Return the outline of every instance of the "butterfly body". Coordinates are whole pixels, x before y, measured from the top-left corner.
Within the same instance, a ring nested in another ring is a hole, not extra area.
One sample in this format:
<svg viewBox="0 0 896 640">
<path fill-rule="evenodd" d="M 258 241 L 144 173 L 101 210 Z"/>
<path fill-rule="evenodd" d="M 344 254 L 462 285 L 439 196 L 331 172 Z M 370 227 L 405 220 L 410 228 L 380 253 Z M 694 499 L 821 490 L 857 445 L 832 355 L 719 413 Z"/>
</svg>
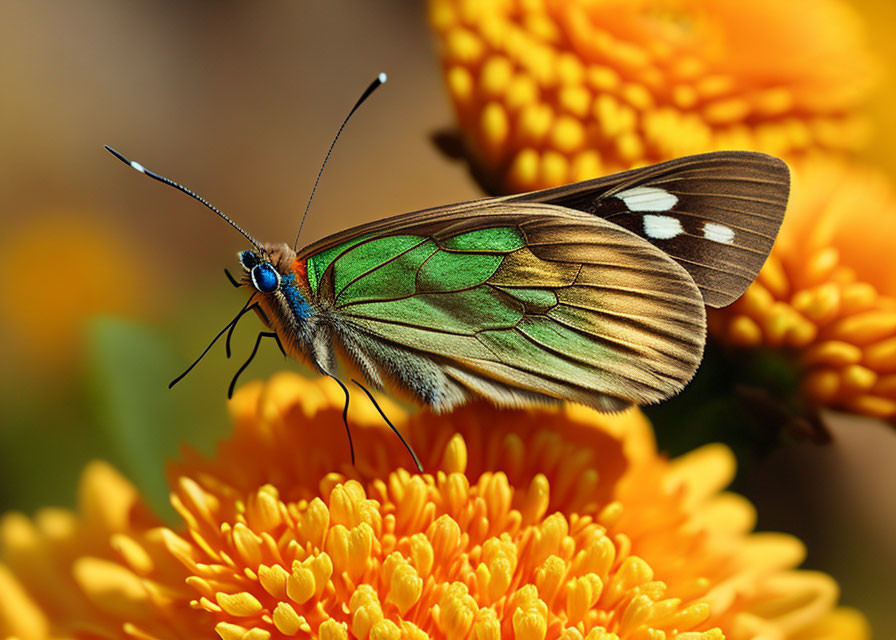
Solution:
<svg viewBox="0 0 896 640">
<path fill-rule="evenodd" d="M 772 157 L 746 152 L 722 152 L 686 158 L 590 181 L 529 194 L 468 202 L 388 218 L 330 236 L 296 252 L 286 245 L 267 245 L 239 254 L 247 285 L 260 306 L 262 320 L 274 331 L 288 354 L 332 375 L 341 361 L 377 387 L 392 387 L 441 412 L 480 396 L 505 407 L 568 400 L 611 411 L 659 401 L 676 393 L 691 379 L 701 359 L 705 337 L 705 305 L 722 306 L 739 297 L 755 277 L 770 250 L 786 205 L 789 179 L 786 165 Z"/>
</svg>

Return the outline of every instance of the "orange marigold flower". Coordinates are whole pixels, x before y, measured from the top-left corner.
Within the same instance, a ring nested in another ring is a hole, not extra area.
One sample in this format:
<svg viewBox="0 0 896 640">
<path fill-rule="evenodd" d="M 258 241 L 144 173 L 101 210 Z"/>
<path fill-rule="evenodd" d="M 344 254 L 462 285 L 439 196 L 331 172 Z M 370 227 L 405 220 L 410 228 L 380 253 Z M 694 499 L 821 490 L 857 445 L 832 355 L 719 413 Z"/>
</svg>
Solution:
<svg viewBox="0 0 896 640">
<path fill-rule="evenodd" d="M 446 81 L 464 137 L 476 163 L 496 189 L 511 193 L 562 184 L 692 153 L 729 148 L 753 149 L 787 157 L 810 149 L 849 150 L 862 146 L 867 137 L 867 120 L 858 110 L 878 76 L 859 17 L 844 0 L 554 0 L 430 0 L 430 22 L 440 39 Z"/>
<path fill-rule="evenodd" d="M 830 576 L 793 569 L 805 555 L 800 541 L 783 534 L 751 534 L 755 512 L 743 498 L 719 491 L 731 480 L 735 465 L 728 449 L 713 444 L 671 462 L 657 455 L 649 423 L 638 410 L 609 417 L 581 407 L 509 412 L 474 404 L 441 418 L 425 413 L 409 417 L 390 404 L 387 411 L 421 454 L 427 475 L 407 472 L 408 457 L 370 407 L 355 406 L 351 415 L 359 466 L 350 466 L 341 421 L 342 395 L 331 380 L 311 381 L 283 373 L 266 384 L 247 384 L 232 401 L 236 430 L 210 460 L 190 452 L 171 469 L 172 503 L 184 520 L 180 528 L 162 529 L 135 516 L 135 496 L 112 500 L 102 482 L 84 481 L 93 508 L 119 514 L 81 532 L 72 521 L 66 545 L 46 531 L 27 545 L 9 544 L 11 529 L 32 526 L 18 515 L 4 524 L 6 568 L 0 568 L 0 633 L 25 639 L 67 636 L 114 638 L 208 637 L 215 632 L 225 640 L 261 640 L 296 636 L 328 639 L 475 638 L 631 640 L 826 639 L 833 628 L 845 640 L 869 638 L 862 615 L 834 607 L 839 589 Z"/>
<path fill-rule="evenodd" d="M 189 608 L 190 590 L 185 581 L 189 574 L 167 551 L 158 519 L 151 514 L 132 485 L 106 463 L 94 462 L 85 469 L 80 482 L 78 515 L 64 509 L 46 508 L 38 512 L 33 521 L 18 513 L 6 514 L 0 521 L 0 637 L 22 640 L 46 640 L 58 638 L 201 638 L 214 623 L 211 616 L 198 614 Z"/>
<path fill-rule="evenodd" d="M 814 158 L 797 165 L 790 204 L 776 245 L 758 278 L 742 298 L 726 309 L 711 311 L 709 320 L 712 333 L 726 343 L 747 347 L 767 346 L 794 354 L 804 373 L 804 390 L 815 403 L 890 419 L 896 418 L 896 272 L 891 268 L 896 230 L 896 193 L 883 175 L 860 166 L 830 159 Z"/>
</svg>

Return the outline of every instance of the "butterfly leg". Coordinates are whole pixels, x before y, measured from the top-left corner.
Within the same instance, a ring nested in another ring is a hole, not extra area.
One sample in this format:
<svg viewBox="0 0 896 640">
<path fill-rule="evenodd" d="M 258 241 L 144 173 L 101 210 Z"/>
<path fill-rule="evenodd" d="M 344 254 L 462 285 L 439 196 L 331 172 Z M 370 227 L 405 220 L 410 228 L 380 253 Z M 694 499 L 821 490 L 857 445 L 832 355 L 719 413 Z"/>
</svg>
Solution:
<svg viewBox="0 0 896 640">
<path fill-rule="evenodd" d="M 242 286 L 232 275 L 229 271 L 229 270 L 225 268 L 224 271 L 225 274 L 232 286 L 236 288 L 240 288 Z"/>
<path fill-rule="evenodd" d="M 229 356 L 229 337 L 232 332 L 232 329 L 247 310 L 254 306 L 253 300 L 254 294 L 252 295 L 240 311 L 213 339 L 206 348 L 194 362 L 182 373 L 173 380 L 169 385 L 169 389 L 171 388 L 187 375 L 201 360 L 205 356 L 220 337 L 228 331 L 228 358 Z"/>
<path fill-rule="evenodd" d="M 324 372 L 325 375 L 336 381 L 342 390 L 345 396 L 345 403 L 342 416 L 349 442 L 352 465 L 355 466 L 355 456 L 352 438 L 347 418 L 350 397 L 348 388 L 337 378 L 328 372 Z"/>
<path fill-rule="evenodd" d="M 260 332 L 256 339 L 255 344 L 249 357 L 238 370 L 234 376 L 229 386 L 227 395 L 228 399 L 232 398 L 233 392 L 237 381 L 242 372 L 246 369 L 251 362 L 256 356 L 262 339 L 266 337 L 273 338 L 280 344 L 277 334 L 273 332 Z"/>
<path fill-rule="evenodd" d="M 419 472 L 423 472 L 422 466 L 414 450 L 405 440 L 402 435 L 388 418 L 371 392 L 355 379 L 351 381 L 360 388 L 368 397 L 383 419 L 399 439 L 412 458 Z"/>
<path fill-rule="evenodd" d="M 231 356 L 231 339 L 240 318 L 245 314 L 253 310 L 260 309 L 259 304 L 255 303 L 245 308 L 244 308 L 231 324 L 225 340 L 226 357 L 229 359 Z"/>
<path fill-rule="evenodd" d="M 264 316 L 263 312 L 257 303 L 255 303 L 243 309 L 231 323 L 225 342 L 226 351 L 226 355 L 228 359 L 231 357 L 231 339 L 239 319 L 246 313 L 253 310 L 259 311 Z M 227 268 L 225 268 L 224 272 L 231 285 L 235 288 L 241 288 L 242 286 L 233 276 Z"/>
<path fill-rule="evenodd" d="M 284 357 L 289 357 L 278 335 L 275 332 L 274 338 L 277 345 L 279 349 Z M 261 313 L 263 314 L 263 310 Z"/>
</svg>

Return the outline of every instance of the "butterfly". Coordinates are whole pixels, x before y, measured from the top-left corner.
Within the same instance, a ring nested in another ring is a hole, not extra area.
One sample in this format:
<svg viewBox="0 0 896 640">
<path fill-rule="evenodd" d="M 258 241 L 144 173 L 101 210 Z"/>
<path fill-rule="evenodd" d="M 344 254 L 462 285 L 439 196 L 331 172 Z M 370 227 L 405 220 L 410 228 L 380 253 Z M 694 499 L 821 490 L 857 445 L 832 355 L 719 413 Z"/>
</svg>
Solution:
<svg viewBox="0 0 896 640">
<path fill-rule="evenodd" d="M 253 308 L 269 330 L 257 336 L 253 357 L 263 337 L 273 338 L 285 353 L 338 380 L 339 364 L 377 388 L 390 387 L 441 413 L 480 397 L 507 408 L 569 400 L 608 412 L 658 402 L 677 394 L 693 376 L 702 358 L 706 335 L 706 307 L 724 307 L 740 297 L 758 274 L 773 245 L 785 211 L 789 189 L 789 170 L 782 160 L 756 152 L 723 151 L 685 157 L 600 178 L 525 194 L 481 199 L 390 217 L 342 231 L 299 249 L 284 243 L 263 245 L 199 196 L 109 149 L 124 162 L 199 199 L 240 231 L 254 246 L 237 254 L 244 276 L 234 284 L 251 291 L 245 307 L 225 330 L 231 333 L 241 315 Z"/>
</svg>

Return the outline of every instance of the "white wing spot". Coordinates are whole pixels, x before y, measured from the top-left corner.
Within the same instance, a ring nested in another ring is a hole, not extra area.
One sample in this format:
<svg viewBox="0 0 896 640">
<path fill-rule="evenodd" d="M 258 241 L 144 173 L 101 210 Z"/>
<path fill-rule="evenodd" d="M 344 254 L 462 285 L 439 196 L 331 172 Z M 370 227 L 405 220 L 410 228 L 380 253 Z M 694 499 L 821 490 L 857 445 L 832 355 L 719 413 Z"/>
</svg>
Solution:
<svg viewBox="0 0 896 640">
<path fill-rule="evenodd" d="M 660 215 L 652 215 L 648 214 L 643 216 L 644 228 L 644 233 L 651 239 L 671 239 L 684 232 L 680 221 L 676 218 L 670 216 Z"/>
<path fill-rule="evenodd" d="M 139 163 L 135 161 L 131 161 L 130 166 L 134 169 L 140 172 L 145 174 L 145 168 Z"/>
<path fill-rule="evenodd" d="M 703 228 L 703 233 L 705 239 L 725 244 L 732 244 L 735 234 L 734 230 L 726 225 L 710 222 L 705 222 Z"/>
<path fill-rule="evenodd" d="M 662 189 L 654 187 L 647 187 L 639 186 L 619 192 L 615 196 L 621 199 L 629 210 L 635 212 L 645 212 L 650 211 L 654 212 L 669 211 L 674 207 L 678 200 L 677 196 Z"/>
</svg>

